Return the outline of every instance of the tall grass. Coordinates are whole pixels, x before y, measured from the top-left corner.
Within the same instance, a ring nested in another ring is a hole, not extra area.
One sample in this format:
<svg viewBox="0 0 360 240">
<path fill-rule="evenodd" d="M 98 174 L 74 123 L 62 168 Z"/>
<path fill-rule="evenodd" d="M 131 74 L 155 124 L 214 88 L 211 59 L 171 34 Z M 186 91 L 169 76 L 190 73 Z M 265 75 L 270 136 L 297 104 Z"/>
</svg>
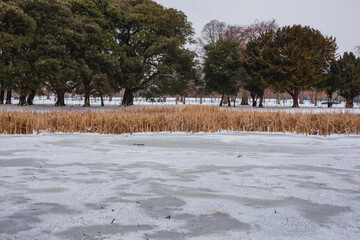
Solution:
<svg viewBox="0 0 360 240">
<path fill-rule="evenodd" d="M 43 131 L 70 133 L 76 132 L 85 133 L 114 134 L 145 132 L 208 132 L 231 131 L 260 132 L 285 132 L 310 135 L 320 135 L 324 136 L 334 134 L 360 134 L 360 116 L 356 114 L 344 113 L 296 113 L 274 112 L 238 111 L 213 107 L 188 106 L 183 108 L 156 107 L 138 108 L 131 108 L 101 112 L 53 111 L 48 112 L 16 111 L 12 111 L 4 110 L 0 111 L 0 134 L 28 134 L 39 133 Z"/>
</svg>

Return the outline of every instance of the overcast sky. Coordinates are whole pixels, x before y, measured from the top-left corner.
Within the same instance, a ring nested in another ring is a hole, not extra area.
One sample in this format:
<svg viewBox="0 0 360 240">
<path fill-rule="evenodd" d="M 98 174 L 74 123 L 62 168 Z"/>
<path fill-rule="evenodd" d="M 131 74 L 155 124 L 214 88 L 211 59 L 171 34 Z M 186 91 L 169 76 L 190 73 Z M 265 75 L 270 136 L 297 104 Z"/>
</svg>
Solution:
<svg viewBox="0 0 360 240">
<path fill-rule="evenodd" d="M 230 24 L 247 25 L 252 23 L 256 20 L 267 20 L 276 19 L 280 26 L 291 25 L 296 24 L 307 25 L 319 30 L 325 35 L 330 35 L 336 37 L 338 46 L 338 52 L 342 54 L 345 51 L 354 51 L 354 47 L 360 44 L 360 0 L 154 0 L 168 8 L 170 7 L 175 8 L 184 12 L 192 23 L 197 35 L 200 35 L 202 29 L 205 24 L 214 19 Z"/>
</svg>

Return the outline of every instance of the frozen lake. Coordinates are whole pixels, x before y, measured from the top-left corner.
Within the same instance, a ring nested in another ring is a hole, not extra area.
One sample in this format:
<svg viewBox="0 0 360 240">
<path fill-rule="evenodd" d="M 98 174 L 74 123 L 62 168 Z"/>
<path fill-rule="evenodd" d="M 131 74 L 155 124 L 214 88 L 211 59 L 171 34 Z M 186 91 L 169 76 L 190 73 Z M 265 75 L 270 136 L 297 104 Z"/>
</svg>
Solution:
<svg viewBox="0 0 360 240">
<path fill-rule="evenodd" d="M 213 134 L 175 134 L 163 133 L 110 136 L 83 134 L 47 134 L 24 136 L 12 136 L 0 135 L 0 239 L 196 239 L 360 239 L 360 136 L 337 136 L 325 137 L 284 134 L 223 133 Z"/>
</svg>

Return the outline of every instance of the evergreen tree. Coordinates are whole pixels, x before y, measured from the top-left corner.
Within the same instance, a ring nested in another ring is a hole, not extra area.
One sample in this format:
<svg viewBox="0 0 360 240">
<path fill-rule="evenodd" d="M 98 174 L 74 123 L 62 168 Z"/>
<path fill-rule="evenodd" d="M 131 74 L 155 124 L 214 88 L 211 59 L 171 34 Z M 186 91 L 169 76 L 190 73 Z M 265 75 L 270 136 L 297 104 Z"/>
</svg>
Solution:
<svg viewBox="0 0 360 240">
<path fill-rule="evenodd" d="M 204 47 L 206 56 L 205 58 L 204 69 L 206 84 L 207 88 L 212 91 L 222 94 L 222 99 L 224 99 L 224 96 L 236 95 L 238 92 L 241 85 L 241 79 L 240 75 L 243 64 L 239 51 L 238 47 L 238 43 L 231 40 L 217 41 L 215 45 L 209 44 Z M 222 102 L 219 104 L 222 105 Z M 230 107 L 230 100 L 229 105 Z"/>
<path fill-rule="evenodd" d="M 89 106 L 90 95 L 96 95 L 102 97 L 105 95 L 110 95 L 119 90 L 119 85 L 116 83 L 122 78 L 119 58 L 121 54 L 118 44 L 118 32 L 123 28 L 124 22 L 124 13 L 119 4 L 112 3 L 107 0 L 69 0 L 73 13 L 83 16 L 100 27 L 101 31 L 101 39 L 98 39 L 95 45 L 97 45 L 97 53 L 93 53 L 94 55 L 86 57 L 88 63 L 83 67 L 88 70 L 83 72 L 83 80 L 77 90 L 81 93 L 81 92 L 85 93 L 85 102 L 84 106 Z M 89 47 L 84 46 L 88 51 Z M 95 50 L 93 46 L 89 46 L 94 50 Z M 82 60 L 84 60 L 85 55 L 84 54 Z"/>
<path fill-rule="evenodd" d="M 32 39 L 31 37 L 35 27 L 35 21 L 25 13 L 18 5 L 18 1 L 0 1 L 0 103 L 4 104 L 4 93 L 7 89 L 7 103 L 11 103 L 11 90 L 18 90 L 22 95 L 28 90 L 28 86 L 25 87 L 22 81 L 24 75 L 24 71 L 29 68 L 29 63 L 25 60 L 28 56 L 28 49 Z"/>
<path fill-rule="evenodd" d="M 182 96 L 186 96 L 191 89 L 191 85 L 192 87 L 198 79 L 197 63 L 195 60 L 195 53 L 189 50 L 180 47 L 175 43 L 173 43 L 173 46 L 168 48 L 166 52 L 163 57 L 161 66 L 159 66 L 159 71 L 161 72 L 153 81 L 153 83 L 144 93 L 147 98 L 156 97 L 167 94 L 173 96 L 179 95 Z"/>
<path fill-rule="evenodd" d="M 74 53 L 79 49 L 79 43 L 85 38 L 78 29 L 82 26 L 81 20 L 75 17 L 72 13 L 69 4 L 61 0 L 27 0 L 20 3 L 21 8 L 36 21 L 36 27 L 32 43 L 29 50 L 31 53 L 31 58 L 27 59 L 31 67 L 24 75 L 27 80 L 22 82 L 30 82 L 33 87 L 32 90 L 39 90 L 45 87 L 50 91 L 56 93 L 58 97 L 57 99 L 56 106 L 65 106 L 64 96 L 66 92 L 72 92 L 74 88 L 78 83 L 75 77 L 75 71 L 78 65 L 74 58 Z"/>
<path fill-rule="evenodd" d="M 333 103 L 333 97 L 334 95 L 340 87 L 340 74 L 339 63 L 337 60 L 333 60 L 330 65 L 330 69 L 324 73 L 324 80 L 319 83 L 315 88 L 319 91 L 325 91 L 327 95 L 328 103 L 328 107 L 332 109 Z"/>
<path fill-rule="evenodd" d="M 294 102 L 293 107 L 299 107 L 298 100 L 299 94 L 303 91 L 311 90 L 324 80 L 324 72 L 328 71 L 331 62 L 335 57 L 336 45 L 335 40 L 331 37 L 324 37 L 320 32 L 309 27 L 303 27 L 299 25 L 295 25 L 291 27 L 289 26 L 277 30 L 269 44 L 264 49 L 262 55 L 262 59 L 265 71 L 264 74 L 266 80 L 273 90 L 280 92 L 285 91 L 290 94 Z M 272 34 L 271 31 L 267 34 Z"/>
<path fill-rule="evenodd" d="M 271 31 L 266 34 L 262 34 L 260 37 L 254 38 L 249 42 L 247 43 L 245 51 L 244 50 L 245 56 L 245 67 L 247 75 L 245 81 L 244 88 L 249 91 L 251 96 L 253 100 L 253 107 L 256 107 L 257 103 L 257 98 L 260 98 L 259 108 L 263 108 L 263 98 L 265 90 L 268 86 L 266 79 L 265 81 L 266 73 L 265 75 L 266 68 L 263 63 L 262 59 L 262 55 L 265 47 L 269 44 L 273 37 L 273 31 Z"/>
<path fill-rule="evenodd" d="M 121 58 L 122 78 L 119 83 L 125 90 L 123 101 L 123 105 L 132 105 L 135 92 L 148 89 L 154 86 L 159 76 L 163 74 L 168 74 L 168 67 L 164 66 L 169 62 L 164 60 L 169 48 L 172 48 L 175 43 L 178 47 L 183 47 L 186 43 L 190 41 L 193 34 L 193 30 L 190 22 L 188 22 L 185 14 L 174 9 L 167 9 L 151 0 L 140 0 L 136 1 L 122 1 L 121 6 L 125 12 L 124 26 L 118 30 L 118 41 L 121 53 L 123 53 Z"/>
<path fill-rule="evenodd" d="M 351 52 L 345 52 L 343 56 L 338 60 L 339 68 L 339 94 L 346 99 L 346 108 L 353 108 L 354 104 L 353 105 L 354 98 L 360 95 L 360 57 L 358 58 Z"/>
</svg>

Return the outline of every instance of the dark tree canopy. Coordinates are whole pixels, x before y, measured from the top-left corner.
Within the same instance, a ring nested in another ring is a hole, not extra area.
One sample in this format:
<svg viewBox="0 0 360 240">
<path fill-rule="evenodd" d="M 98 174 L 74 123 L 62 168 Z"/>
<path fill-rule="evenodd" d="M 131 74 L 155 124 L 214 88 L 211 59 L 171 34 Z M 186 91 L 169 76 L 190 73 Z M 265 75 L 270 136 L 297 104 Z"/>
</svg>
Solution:
<svg viewBox="0 0 360 240">
<path fill-rule="evenodd" d="M 256 38 L 254 38 L 249 42 L 247 43 L 246 48 L 244 52 L 245 58 L 245 67 L 247 75 L 245 79 L 244 88 L 249 91 L 251 96 L 253 100 L 253 107 L 256 107 L 257 98 L 260 98 L 260 102 L 259 107 L 263 107 L 262 102 L 265 90 L 268 86 L 268 82 L 266 78 L 266 67 L 263 63 L 262 55 L 265 49 L 271 41 L 273 37 L 273 30 Z"/>
<path fill-rule="evenodd" d="M 360 95 L 360 57 L 358 58 L 351 52 L 345 52 L 343 56 L 338 60 L 339 74 L 339 94 L 346 99 L 346 108 L 353 108 L 353 102 L 354 98 Z"/>
<path fill-rule="evenodd" d="M 303 27 L 299 25 L 295 25 L 291 27 L 289 26 L 280 29 L 274 33 L 270 31 L 266 33 L 274 36 L 262 53 L 262 60 L 265 68 L 267 69 L 265 73 L 265 78 L 272 89 L 278 92 L 285 91 L 291 95 L 294 101 L 293 107 L 299 107 L 298 103 L 298 99 L 300 92 L 310 90 L 322 81 L 324 81 L 324 72 L 328 71 L 331 62 L 335 57 L 336 45 L 335 40 L 331 37 L 325 37 L 317 30 L 307 27 Z"/>
<path fill-rule="evenodd" d="M 224 40 L 222 41 L 218 41 L 215 45 L 211 44 L 206 45 L 205 48 L 206 57 L 205 58 L 204 69 L 206 84 L 208 89 L 215 92 L 219 93 L 223 95 L 236 95 L 238 92 L 241 85 L 241 79 L 240 75 L 243 64 L 238 48 L 238 43 L 230 40 Z"/>
<path fill-rule="evenodd" d="M 334 100 L 333 99 L 334 95 L 340 88 L 340 71 L 339 64 L 338 60 L 335 59 L 331 61 L 329 70 L 325 72 L 324 73 L 324 80 L 318 83 L 315 87 L 316 90 L 320 91 L 324 91 L 327 95 L 328 103 L 328 107 L 331 108 L 333 104 Z"/>
<path fill-rule="evenodd" d="M 0 1 L 0 102 L 3 103 L 4 99 L 4 91 L 7 90 L 9 92 L 15 89 L 21 93 L 28 91 L 30 83 L 24 84 L 24 72 L 30 70 L 30 65 L 28 61 L 26 61 L 29 57 L 28 49 L 32 41 L 33 32 L 35 28 L 35 21 L 18 6 L 18 1 Z"/>
<path fill-rule="evenodd" d="M 173 52 L 169 50 L 175 46 L 181 49 L 192 39 L 193 31 L 192 27 L 185 14 L 172 8 L 168 9 L 152 1 L 142 0 L 137 1 L 128 1 L 126 5 L 126 12 L 124 26 L 119 32 L 118 36 L 120 49 L 123 54 L 121 61 L 124 82 L 120 83 L 125 87 L 125 93 L 123 101 L 123 105 L 132 105 L 133 101 L 133 93 L 140 90 L 145 90 L 154 84 L 157 77 L 162 74 L 168 74 L 168 72 L 162 72 L 163 69 L 167 69 L 166 65 L 172 64 L 168 61 L 165 61 L 164 55 Z"/>
</svg>

